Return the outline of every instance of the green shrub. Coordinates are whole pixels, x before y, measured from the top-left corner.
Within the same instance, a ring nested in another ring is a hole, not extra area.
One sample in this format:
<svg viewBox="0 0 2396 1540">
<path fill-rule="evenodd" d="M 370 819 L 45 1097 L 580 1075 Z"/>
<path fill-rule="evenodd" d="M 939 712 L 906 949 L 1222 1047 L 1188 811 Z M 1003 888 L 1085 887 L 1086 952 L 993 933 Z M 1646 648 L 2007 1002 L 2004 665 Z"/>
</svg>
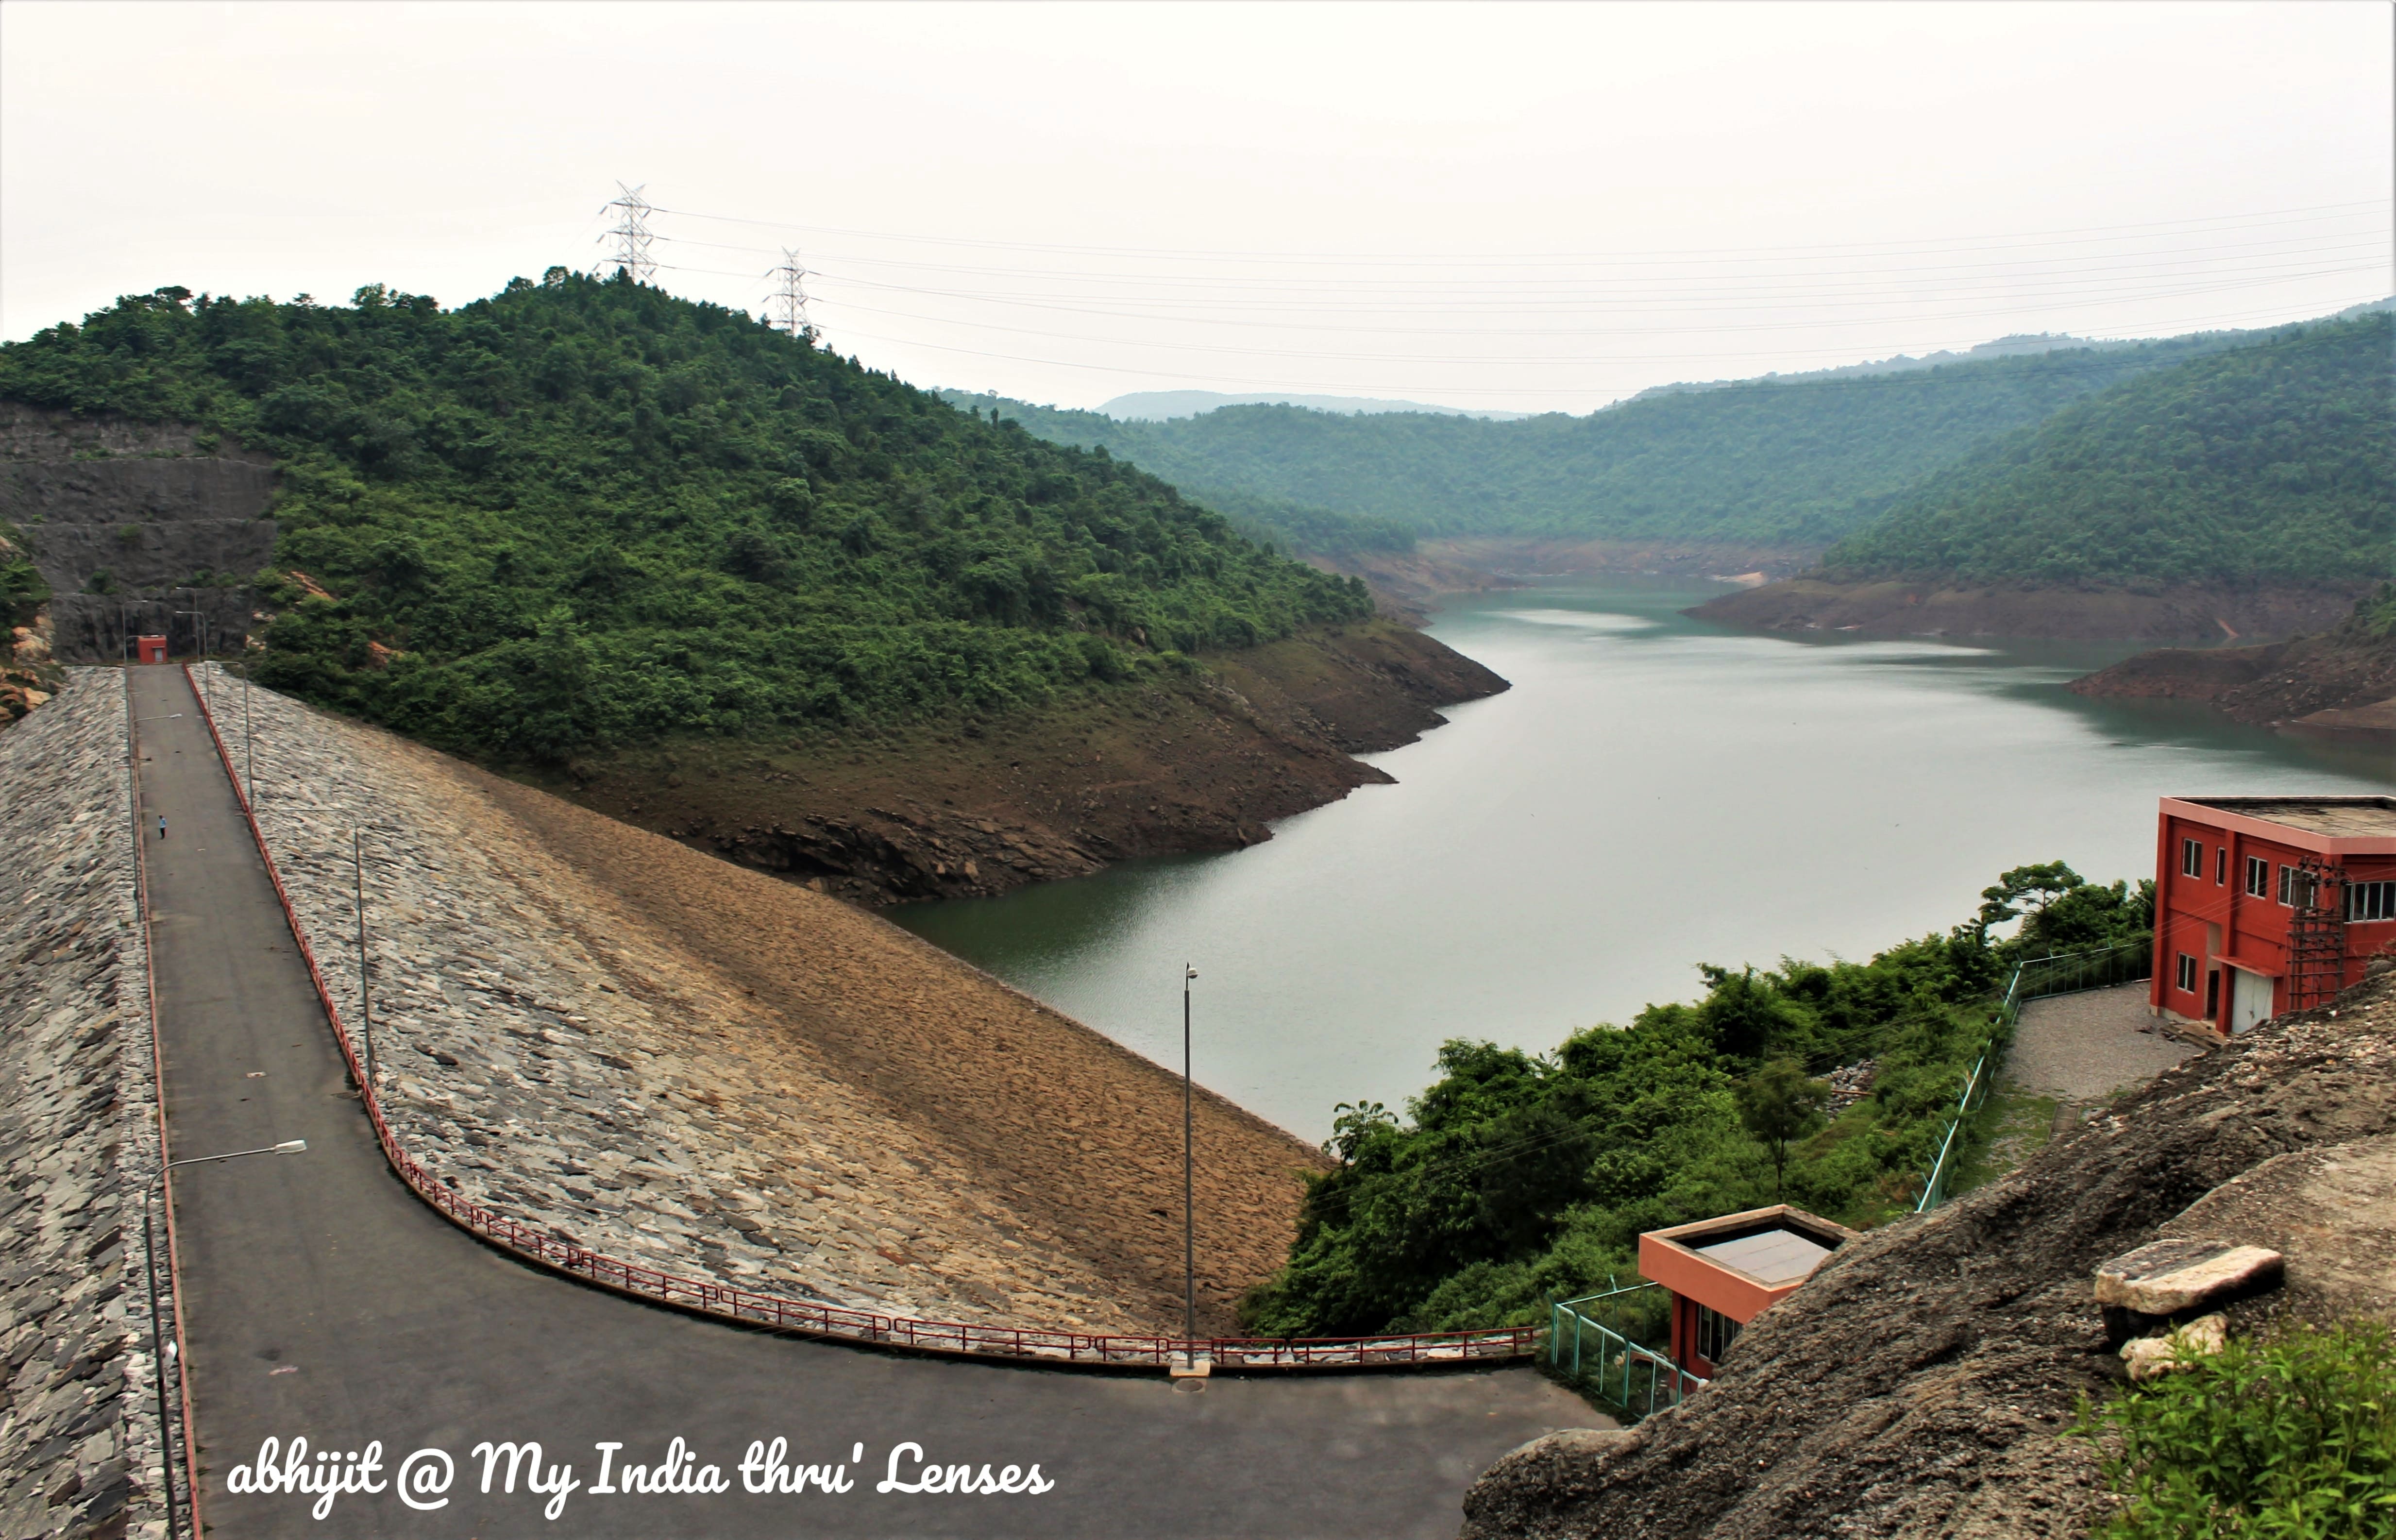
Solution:
<svg viewBox="0 0 2396 1540">
<path fill-rule="evenodd" d="M 2355 1323 L 2325 1331 L 2296 1326 L 2258 1339 L 2232 1338 L 2222 1352 L 2116 1398 L 2099 1409 L 2083 1397 L 2077 1433 L 2098 1443 L 2105 1475 L 2127 1504 L 2099 1533 L 2107 1540 L 2210 1540 L 2214 1537 L 2268 1537 L 2271 1540 L 2384 1540 L 2396 1534 L 2396 1341 L 2384 1324 Z"/>
</svg>

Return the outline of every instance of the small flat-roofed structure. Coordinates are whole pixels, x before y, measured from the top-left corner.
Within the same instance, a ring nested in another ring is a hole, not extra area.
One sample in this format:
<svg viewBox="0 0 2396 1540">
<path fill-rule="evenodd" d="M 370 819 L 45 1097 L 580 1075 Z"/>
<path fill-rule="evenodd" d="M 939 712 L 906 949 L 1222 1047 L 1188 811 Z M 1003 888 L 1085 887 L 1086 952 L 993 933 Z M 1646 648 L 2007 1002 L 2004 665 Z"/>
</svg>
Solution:
<svg viewBox="0 0 2396 1540">
<path fill-rule="evenodd" d="M 1831 1254 L 1856 1235 L 1845 1228 L 1784 1203 L 1642 1234 L 1640 1241 L 1640 1271 L 1672 1295 L 1671 1352 L 1674 1361 L 1690 1374 L 1710 1379 L 1721 1355 L 1744 1325 L 1801 1286 Z"/>
<path fill-rule="evenodd" d="M 2243 1031 L 2275 1015 L 2328 1004 L 2340 989 L 2360 981 L 2370 955 L 2396 944 L 2396 796 L 2163 798 L 2159 807 L 2154 953 L 2150 1002 L 2154 1011 L 2230 1033 Z"/>
</svg>

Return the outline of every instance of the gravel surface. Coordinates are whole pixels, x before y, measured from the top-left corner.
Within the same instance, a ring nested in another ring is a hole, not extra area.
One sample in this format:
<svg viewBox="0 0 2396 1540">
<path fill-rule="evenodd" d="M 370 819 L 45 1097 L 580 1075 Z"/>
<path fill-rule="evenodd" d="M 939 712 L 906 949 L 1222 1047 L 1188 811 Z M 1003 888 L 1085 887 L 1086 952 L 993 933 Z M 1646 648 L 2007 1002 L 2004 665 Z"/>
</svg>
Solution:
<svg viewBox="0 0 2396 1540">
<path fill-rule="evenodd" d="M 2004 1078 L 2015 1089 L 2075 1104 L 2098 1100 L 2123 1087 L 2141 1084 L 2204 1049 L 2163 1030 L 2150 1012 L 2147 982 L 2141 982 L 2034 1000 L 2021 1008 L 2014 1042 L 2007 1056 Z"/>
<path fill-rule="evenodd" d="M 142 1262 L 140 1182 L 158 1163 L 155 1084 L 126 769 L 124 691 L 113 670 L 74 669 L 60 696 L 0 735 L 0 1538 L 164 1533 L 154 1372 Z"/>
</svg>

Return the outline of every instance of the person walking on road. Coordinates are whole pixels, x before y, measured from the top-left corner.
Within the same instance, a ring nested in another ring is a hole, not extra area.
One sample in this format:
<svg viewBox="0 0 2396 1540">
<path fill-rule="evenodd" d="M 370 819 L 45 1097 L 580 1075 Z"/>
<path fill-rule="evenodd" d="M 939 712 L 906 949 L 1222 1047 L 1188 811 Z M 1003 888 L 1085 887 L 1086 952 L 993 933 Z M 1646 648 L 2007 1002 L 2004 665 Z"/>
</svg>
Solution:
<svg viewBox="0 0 2396 1540">
<path fill-rule="evenodd" d="M 164 815 L 160 815 L 158 820 L 158 836 L 163 842 L 166 837 L 166 821 Z"/>
</svg>

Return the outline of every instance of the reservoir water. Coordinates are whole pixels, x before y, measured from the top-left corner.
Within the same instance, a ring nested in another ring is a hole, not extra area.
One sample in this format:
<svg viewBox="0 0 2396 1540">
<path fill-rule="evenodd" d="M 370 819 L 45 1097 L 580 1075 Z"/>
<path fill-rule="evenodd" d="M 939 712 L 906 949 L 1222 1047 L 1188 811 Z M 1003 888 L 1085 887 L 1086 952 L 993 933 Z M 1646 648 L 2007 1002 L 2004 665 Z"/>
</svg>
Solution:
<svg viewBox="0 0 2396 1540">
<path fill-rule="evenodd" d="M 1688 579 L 1580 578 L 1452 601 L 1429 630 L 1514 683 L 1505 695 L 1450 710 L 1450 724 L 1373 761 L 1398 779 L 1280 823 L 1271 841 L 1236 853 L 1141 861 L 999 898 L 902 906 L 890 918 L 1161 1063 L 1180 1067 L 1180 966 L 1195 965 L 1195 1070 L 1200 1082 L 1309 1139 L 1325 1136 L 1336 1102 L 1371 1099 L 1397 1108 L 1427 1083 L 1439 1043 L 1458 1035 L 1545 1050 L 1577 1026 L 1627 1019 L 1645 1002 L 1693 998 L 1700 962 L 1772 966 L 1782 957 L 1853 957 L 1967 919 L 2000 870 L 2060 858 L 2094 881 L 2152 876 L 2158 795 L 2388 790 L 2396 781 L 2387 755 L 2245 728 L 2186 702 L 2083 700 L 2064 682 L 2137 650 L 2128 645 L 1792 639 L 1728 633 L 1676 613 L 1721 590 Z"/>
</svg>

